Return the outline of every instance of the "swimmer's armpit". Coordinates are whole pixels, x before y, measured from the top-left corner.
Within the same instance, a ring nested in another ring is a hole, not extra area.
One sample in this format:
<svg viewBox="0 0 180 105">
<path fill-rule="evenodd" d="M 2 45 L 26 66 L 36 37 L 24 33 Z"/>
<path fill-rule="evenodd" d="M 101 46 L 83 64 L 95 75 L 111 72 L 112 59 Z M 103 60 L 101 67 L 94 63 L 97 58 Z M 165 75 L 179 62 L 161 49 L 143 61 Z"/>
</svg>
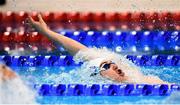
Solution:
<svg viewBox="0 0 180 105">
<path fill-rule="evenodd" d="M 17 77 L 16 73 L 11 70 L 10 68 L 3 64 L 0 64 L 0 72 L 1 76 L 0 74 L 0 79 L 4 81 L 12 79 Z"/>
</svg>

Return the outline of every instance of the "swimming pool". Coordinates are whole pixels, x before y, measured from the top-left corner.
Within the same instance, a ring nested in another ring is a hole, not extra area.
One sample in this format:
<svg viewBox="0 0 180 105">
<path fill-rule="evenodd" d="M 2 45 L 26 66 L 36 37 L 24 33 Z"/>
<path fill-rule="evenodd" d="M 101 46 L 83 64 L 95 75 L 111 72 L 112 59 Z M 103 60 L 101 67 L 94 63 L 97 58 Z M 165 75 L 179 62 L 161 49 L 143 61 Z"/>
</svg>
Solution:
<svg viewBox="0 0 180 105">
<path fill-rule="evenodd" d="M 4 56 L 0 56 L 0 59 L 5 61 L 7 65 L 12 67 L 17 73 L 21 75 L 22 79 L 25 81 L 30 81 L 27 83 L 30 87 L 34 88 L 37 93 L 41 88 L 42 85 L 45 84 L 56 86 L 60 84 L 67 84 L 65 85 L 74 84 L 104 84 L 100 81 L 97 81 L 89 77 L 89 75 L 83 75 L 79 69 L 81 64 L 75 64 L 73 60 L 72 61 L 72 56 L 68 56 L 64 55 L 60 56 L 51 55 L 47 56 L 38 55 L 30 56 L 12 56 L 6 55 Z M 118 96 L 70 96 L 44 95 L 40 94 L 37 98 L 37 102 L 41 104 L 105 104 L 135 104 L 133 103 L 140 104 L 153 104 L 151 103 L 158 104 L 179 104 L 179 100 L 177 99 L 179 96 L 179 92 L 175 92 L 170 96 L 162 96 L 156 95 L 152 96 L 132 95 L 128 96 L 124 95 Z M 180 58 L 178 54 L 174 55 L 126 55 L 127 58 L 132 61 L 137 65 L 141 66 L 142 72 L 146 75 L 154 75 L 159 77 L 163 80 L 171 83 L 180 84 L 179 74 L 180 72 L 180 62 L 179 58 Z M 78 39 L 79 35 L 78 37 L 73 37 Z M 80 75 L 82 75 L 86 78 L 84 78 Z M 72 99 L 74 101 L 68 101 Z M 110 81 L 106 84 L 111 83 Z M 138 54 L 138 52 L 135 53 Z M 103 44 L 105 43 L 100 43 Z"/>
<path fill-rule="evenodd" d="M 55 87 L 60 84 L 68 86 L 74 84 L 80 84 L 80 86 L 84 85 L 97 84 L 99 87 L 111 84 L 113 83 L 109 81 L 105 81 L 97 80 L 91 77 L 83 72 L 83 68 L 79 68 L 81 64 L 75 64 L 72 60 L 72 56 L 69 56 L 64 49 L 59 48 L 60 51 L 56 51 L 52 53 L 52 48 L 51 43 L 39 35 L 37 32 L 29 33 L 24 32 L 24 30 L 17 33 L 15 28 L 12 32 L 4 32 L 0 38 L 2 47 L 0 49 L 5 50 L 5 55 L 0 56 L 0 60 L 4 60 L 7 65 L 11 67 L 21 76 L 23 80 L 27 82 L 27 85 L 33 88 L 39 95 L 37 98 L 37 102 L 41 104 L 178 104 L 180 103 L 179 99 L 180 95 L 179 90 L 180 78 L 180 58 L 179 53 L 180 49 L 180 34 L 179 30 L 175 30 L 178 23 L 174 22 L 173 27 L 169 26 L 168 21 L 163 23 L 173 30 L 147 30 L 144 22 L 140 22 L 141 27 L 145 29 L 140 31 L 132 30 L 122 30 L 117 28 L 115 31 L 103 30 L 104 25 L 108 25 L 108 22 L 105 23 L 101 21 L 97 24 L 90 24 L 89 17 L 85 23 L 85 26 L 92 25 L 92 30 L 85 31 L 81 30 L 76 31 L 72 30 L 66 30 L 67 27 L 71 27 L 63 21 L 63 23 L 59 25 L 64 25 L 65 29 L 61 30 L 56 30 L 57 32 L 69 37 L 86 45 L 89 47 L 95 46 L 96 47 L 104 47 L 108 48 L 112 51 L 125 55 L 130 60 L 136 64 L 136 65 L 141 66 L 141 71 L 146 75 L 152 75 L 160 77 L 162 80 L 173 83 L 178 84 L 174 87 L 177 91 L 163 91 L 161 97 L 155 89 L 156 86 L 158 90 L 161 86 L 167 87 L 167 85 L 154 84 L 152 89 L 152 85 L 143 84 L 139 84 L 139 88 L 143 91 L 142 87 L 146 85 L 148 89 L 155 91 L 154 95 L 150 95 L 149 91 L 145 92 L 145 96 L 140 93 L 132 93 L 135 91 L 130 92 L 126 94 L 114 96 L 102 95 L 88 96 L 79 94 L 75 96 L 69 95 L 64 95 L 60 96 L 56 94 L 52 93 L 46 93 L 46 86 L 49 88 L 49 86 Z M 114 84 L 113 87 L 122 86 L 120 87 L 127 86 L 134 87 L 138 85 L 126 84 Z M 27 51 L 29 56 L 21 56 L 18 50 Z M 126 25 L 130 29 L 134 26 L 128 23 L 126 19 L 126 21 L 121 23 L 121 25 Z M 102 25 L 100 31 L 93 26 L 98 24 Z M 155 28 L 159 29 L 160 25 L 159 26 L 158 22 L 152 24 Z M 15 18 L 10 17 L 10 23 L 13 27 L 16 23 L 11 22 Z M 111 24 L 117 25 L 119 27 L 116 21 L 120 21 L 115 19 Z M 80 25 L 75 22 L 75 26 Z M 83 27 L 84 23 L 79 27 Z M 132 15 L 127 14 L 128 17 Z M 135 21 L 135 25 L 138 23 Z M 167 26 L 163 26 L 163 29 Z M 45 49 L 41 48 L 45 46 Z M 113 15 L 116 17 L 117 14 Z M 45 88 L 42 88 L 43 85 Z M 57 56 L 62 55 L 59 57 Z"/>
<path fill-rule="evenodd" d="M 179 103 L 178 96 L 179 98 L 178 91 L 174 93 L 171 93 L 171 96 L 167 95 L 160 96 L 156 94 L 151 96 L 147 95 L 143 96 L 144 95 L 131 95 L 109 96 L 105 96 L 107 95 L 99 96 L 73 96 L 69 95 L 65 96 L 59 96 L 55 94 L 52 94 L 42 93 L 41 86 L 44 84 L 50 85 L 57 86 L 60 84 L 67 84 L 65 85 L 74 84 L 102 84 L 102 82 L 97 80 L 95 80 L 88 76 L 83 74 L 86 78 L 86 79 L 81 76 L 82 75 L 81 70 L 79 72 L 80 66 L 80 64 L 76 64 L 72 61 L 72 57 L 68 56 L 60 56 L 59 58 L 59 64 L 55 64 L 58 62 L 53 62 L 53 58 L 59 57 L 57 56 L 46 56 L 44 57 L 48 59 L 45 59 L 38 63 L 37 59 L 32 60 L 32 58 L 43 57 L 45 56 L 4 56 L 6 57 L 6 61 L 13 69 L 14 70 L 20 74 L 23 80 L 26 81 L 31 81 L 26 84 L 28 84 L 33 88 L 35 88 L 35 91 L 41 95 L 37 97 L 37 102 L 41 104 L 105 104 L 135 104 L 133 103 L 140 104 L 177 104 Z M 165 63 L 157 63 L 162 60 L 158 58 L 162 58 L 156 56 L 157 61 L 155 63 L 151 62 L 148 67 L 145 62 L 143 67 L 141 63 L 141 71 L 146 75 L 154 75 L 160 77 L 162 80 L 177 84 L 180 84 L 179 74 L 180 70 L 180 66 L 172 66 L 173 62 L 169 63 L 168 59 L 163 61 L 167 62 Z M 143 61 L 144 63 L 144 59 L 140 60 L 135 56 L 130 56 L 129 54 L 129 58 L 135 57 L 137 58 L 132 61 L 142 62 Z M 14 58 L 13 59 L 12 61 L 8 63 L 8 57 Z M 29 58 L 25 61 L 23 61 L 24 58 Z M 64 58 L 68 58 L 69 59 L 64 59 Z M 60 58 L 63 58 L 63 60 L 61 59 Z M 150 57 L 153 58 L 155 57 Z M 170 57 L 165 57 L 168 58 Z M 154 60 L 149 60 L 152 61 Z M 73 101 L 68 101 L 71 100 Z"/>
</svg>

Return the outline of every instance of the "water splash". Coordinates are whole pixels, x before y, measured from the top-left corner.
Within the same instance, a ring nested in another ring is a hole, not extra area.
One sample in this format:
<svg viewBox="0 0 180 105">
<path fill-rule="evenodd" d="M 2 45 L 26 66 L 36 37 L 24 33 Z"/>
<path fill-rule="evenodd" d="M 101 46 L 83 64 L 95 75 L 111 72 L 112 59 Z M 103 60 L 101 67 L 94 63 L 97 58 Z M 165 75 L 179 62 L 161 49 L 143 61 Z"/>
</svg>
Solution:
<svg viewBox="0 0 180 105">
<path fill-rule="evenodd" d="M 172 66 L 158 66 L 160 67 L 155 66 L 147 67 L 149 66 L 145 67 L 141 67 L 141 72 L 142 70 L 143 74 L 147 75 L 151 75 L 160 77 L 162 80 L 172 83 L 180 84 L 180 78 L 178 78 L 179 76 L 180 71 L 180 67 L 176 66 L 178 67 Z"/>
<path fill-rule="evenodd" d="M 89 68 L 93 65 L 89 62 L 84 62 L 84 63 L 81 67 L 75 68 L 74 68 L 69 71 L 61 70 L 63 69 L 58 67 L 54 68 L 41 68 L 41 71 L 37 70 L 35 70 L 32 72 L 38 71 L 44 75 L 42 77 L 41 75 L 41 80 L 37 80 L 38 78 L 36 79 L 36 83 L 38 81 L 42 81 L 39 83 L 51 83 L 60 84 L 58 83 L 66 84 L 75 83 L 88 84 L 92 84 L 96 83 L 100 84 L 107 83 L 116 83 L 99 75 L 91 77 L 90 75 L 93 71 Z M 91 58 L 101 56 L 108 57 L 106 58 L 113 60 L 117 65 L 118 63 L 119 68 L 121 68 L 129 78 L 128 81 L 123 81 L 126 83 L 146 83 L 143 76 L 144 74 L 140 71 L 141 69 L 128 60 L 123 56 L 115 53 L 109 50 L 104 48 L 102 49 L 93 48 L 85 52 L 79 53 L 79 55 L 75 56 L 74 59 L 77 62 L 79 62 L 86 58 Z M 60 72 L 53 73 L 51 72 L 55 70 Z M 37 72 L 35 73 L 39 74 Z M 154 78 L 156 77 L 155 75 Z M 43 73 L 42 72 L 43 70 Z"/>
<path fill-rule="evenodd" d="M 36 101 L 34 92 L 26 86 L 20 78 L 17 78 L 3 82 L 1 79 L 0 86 L 0 104 L 36 104 Z"/>
<path fill-rule="evenodd" d="M 84 52 L 80 52 L 79 55 L 77 53 L 77 58 L 75 55 L 75 60 L 78 61 L 80 61 L 85 58 L 89 59 L 93 59 L 96 58 L 101 57 L 107 60 L 111 60 L 116 63 L 121 70 L 125 73 L 125 75 L 129 77 L 130 78 L 126 81 L 123 82 L 134 83 L 143 83 L 145 82 L 143 78 L 142 80 L 143 75 L 140 71 L 140 68 L 138 67 L 130 61 L 126 59 L 123 55 L 119 54 L 116 53 L 106 48 L 90 48 L 89 50 Z M 87 61 L 87 64 L 84 66 L 88 68 L 88 64 L 89 66 L 90 64 L 89 65 Z"/>
</svg>

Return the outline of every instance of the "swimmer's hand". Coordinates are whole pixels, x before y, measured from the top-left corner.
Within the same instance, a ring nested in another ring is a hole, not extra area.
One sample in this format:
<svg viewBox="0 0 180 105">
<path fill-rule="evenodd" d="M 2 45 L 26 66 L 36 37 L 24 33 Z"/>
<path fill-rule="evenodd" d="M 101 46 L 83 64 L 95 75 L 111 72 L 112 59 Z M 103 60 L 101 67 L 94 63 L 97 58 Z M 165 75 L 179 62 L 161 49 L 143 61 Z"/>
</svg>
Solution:
<svg viewBox="0 0 180 105">
<path fill-rule="evenodd" d="M 88 48 L 84 45 L 75 40 L 72 39 L 61 34 L 55 32 L 49 29 L 47 25 L 42 18 L 41 15 L 38 15 L 39 21 L 32 20 L 34 19 L 31 17 L 29 17 L 29 25 L 30 25 L 43 35 L 50 39 L 51 41 L 56 43 L 62 46 L 73 56 L 80 50 L 87 50 Z"/>
<path fill-rule="evenodd" d="M 39 13 L 38 16 L 38 21 L 35 21 L 30 15 L 29 17 L 27 22 L 29 22 L 27 24 L 31 27 L 35 29 L 37 31 L 43 34 L 44 33 L 48 30 L 49 30 L 48 26 L 47 25 L 44 20 L 43 20 L 41 15 Z"/>
<path fill-rule="evenodd" d="M 17 77 L 16 73 L 14 72 L 8 67 L 6 65 L 0 64 L 0 80 L 5 81 L 12 79 L 16 77 Z"/>
</svg>

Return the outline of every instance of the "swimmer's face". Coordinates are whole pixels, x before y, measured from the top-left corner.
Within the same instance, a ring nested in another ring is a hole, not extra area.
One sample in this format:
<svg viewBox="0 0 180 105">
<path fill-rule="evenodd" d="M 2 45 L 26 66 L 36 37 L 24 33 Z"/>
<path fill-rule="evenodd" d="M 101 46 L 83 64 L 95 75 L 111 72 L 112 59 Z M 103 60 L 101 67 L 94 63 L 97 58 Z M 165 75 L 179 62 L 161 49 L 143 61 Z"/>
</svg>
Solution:
<svg viewBox="0 0 180 105">
<path fill-rule="evenodd" d="M 128 78 L 124 75 L 126 74 L 119 68 L 117 67 L 119 66 L 111 61 L 105 61 L 103 62 L 102 62 L 100 66 L 100 71 L 101 69 L 100 74 L 104 77 L 110 79 L 117 82 L 122 82 L 126 80 Z"/>
</svg>

